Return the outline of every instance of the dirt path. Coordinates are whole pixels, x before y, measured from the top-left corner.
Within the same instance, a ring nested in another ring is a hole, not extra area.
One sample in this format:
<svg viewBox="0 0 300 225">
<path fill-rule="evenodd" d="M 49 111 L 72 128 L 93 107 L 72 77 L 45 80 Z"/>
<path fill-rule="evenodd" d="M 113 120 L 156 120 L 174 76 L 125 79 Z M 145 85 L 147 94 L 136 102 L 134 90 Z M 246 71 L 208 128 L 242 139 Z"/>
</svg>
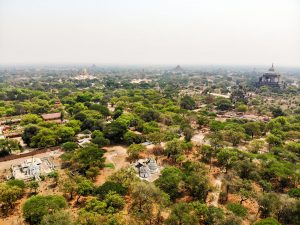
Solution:
<svg viewBox="0 0 300 225">
<path fill-rule="evenodd" d="M 210 176 L 211 180 L 212 185 L 213 183 L 214 190 L 208 194 L 207 199 L 207 204 L 217 207 L 218 207 L 219 197 L 220 196 L 222 183 L 223 175 L 222 173 L 215 173 Z"/>
<path fill-rule="evenodd" d="M 191 139 L 191 141 L 195 144 L 196 144 L 200 145 L 204 143 L 204 137 L 205 137 L 204 133 L 198 132 L 200 133 L 196 133 Z"/>
</svg>

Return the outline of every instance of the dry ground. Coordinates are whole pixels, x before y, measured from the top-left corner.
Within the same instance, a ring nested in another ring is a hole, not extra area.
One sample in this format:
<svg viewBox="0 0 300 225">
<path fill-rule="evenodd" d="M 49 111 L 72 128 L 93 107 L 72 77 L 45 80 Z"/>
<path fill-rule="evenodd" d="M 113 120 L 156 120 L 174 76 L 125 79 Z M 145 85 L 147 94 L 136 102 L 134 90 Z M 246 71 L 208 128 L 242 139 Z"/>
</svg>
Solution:
<svg viewBox="0 0 300 225">
<path fill-rule="evenodd" d="M 96 179 L 95 184 L 95 185 L 99 185 L 103 184 L 106 180 L 112 173 L 121 169 L 129 165 L 129 162 L 125 160 L 128 156 L 127 151 L 127 147 L 125 146 L 117 145 L 119 146 L 114 146 L 104 147 L 103 150 L 104 148 L 107 152 L 104 155 L 105 158 L 106 156 L 106 164 L 111 164 L 115 167 L 113 168 L 109 167 L 105 167 L 104 169 L 100 171 L 100 173 Z"/>
</svg>

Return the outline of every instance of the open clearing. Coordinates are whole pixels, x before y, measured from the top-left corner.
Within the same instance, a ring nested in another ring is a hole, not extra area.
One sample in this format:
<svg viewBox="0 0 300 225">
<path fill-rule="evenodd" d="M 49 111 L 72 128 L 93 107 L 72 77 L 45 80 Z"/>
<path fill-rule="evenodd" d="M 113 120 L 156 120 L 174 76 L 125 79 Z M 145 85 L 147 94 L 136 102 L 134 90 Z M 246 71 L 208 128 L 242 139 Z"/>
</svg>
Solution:
<svg viewBox="0 0 300 225">
<path fill-rule="evenodd" d="M 99 185 L 103 184 L 106 180 L 112 173 L 130 165 L 131 164 L 125 160 L 128 156 L 127 151 L 127 147 L 119 145 L 115 146 L 111 146 L 102 148 L 108 151 L 103 155 L 106 159 L 105 164 L 111 164 L 114 166 L 112 167 L 108 167 L 102 168 L 104 169 L 100 171 L 100 175 L 96 178 L 95 185 Z"/>
</svg>

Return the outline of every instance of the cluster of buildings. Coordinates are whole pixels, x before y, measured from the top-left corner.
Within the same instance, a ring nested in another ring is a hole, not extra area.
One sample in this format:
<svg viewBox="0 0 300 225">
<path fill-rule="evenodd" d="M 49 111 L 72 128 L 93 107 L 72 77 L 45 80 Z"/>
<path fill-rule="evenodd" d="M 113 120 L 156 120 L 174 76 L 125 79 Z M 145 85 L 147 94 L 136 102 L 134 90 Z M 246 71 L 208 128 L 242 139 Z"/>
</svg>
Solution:
<svg viewBox="0 0 300 225">
<path fill-rule="evenodd" d="M 14 139 L 18 140 L 20 142 L 21 146 L 24 146 L 24 144 L 21 140 L 21 137 L 23 133 L 23 127 L 18 124 L 21 122 L 21 117 L 19 116 L 17 117 L 12 117 L 3 119 L 5 120 L 0 121 L 0 139 L 6 139 L 4 138 Z M 56 113 L 42 114 L 41 116 L 44 121 L 54 122 L 57 123 L 62 123 L 63 121 L 62 114 L 63 113 L 60 112 Z"/>
<path fill-rule="evenodd" d="M 11 170 L 12 174 L 7 176 L 8 180 L 12 177 L 15 179 L 25 180 L 25 181 L 34 179 L 36 180 L 40 180 L 40 176 L 49 174 L 54 171 L 55 167 L 50 157 L 46 157 L 40 158 L 33 157 L 26 159 L 21 163 L 16 165 L 11 165 Z M 2 121 L 0 125 L 0 139 L 13 139 L 18 141 L 21 147 L 25 147 L 27 145 L 23 141 L 21 137 L 23 133 L 23 128 L 19 124 L 21 120 L 21 117 L 17 118 L 12 117 L 10 121 L 7 117 L 6 120 Z M 63 121 L 62 117 L 62 113 L 58 112 L 60 113 L 56 113 L 42 114 L 41 116 L 44 121 L 49 121 L 58 123 L 62 123 Z"/>
<path fill-rule="evenodd" d="M 19 116 L 17 117 L 13 117 L 7 118 L 4 120 L 0 121 L 0 135 L 3 135 L 4 138 L 17 138 L 22 136 L 23 132 L 23 128 L 19 125 L 17 125 L 21 122 L 22 118 Z M 57 112 L 59 113 L 54 113 L 42 114 L 41 116 L 44 121 L 46 121 L 58 123 L 62 123 L 63 121 L 61 112 Z M 11 126 L 14 125 L 16 126 Z"/>
<path fill-rule="evenodd" d="M 73 78 L 76 80 L 91 80 L 97 78 L 94 76 L 89 74 L 86 68 L 84 68 L 80 73 L 80 74 Z"/>
<path fill-rule="evenodd" d="M 26 159 L 23 163 L 16 165 L 12 165 L 11 167 L 12 173 L 12 177 L 16 179 L 25 180 L 25 181 L 34 179 L 36 180 L 40 180 L 40 176 L 42 175 L 46 175 L 54 171 L 55 167 L 53 163 L 50 159 L 49 157 L 39 158 L 31 157 L 33 158 Z"/>
<path fill-rule="evenodd" d="M 161 169 L 157 164 L 156 160 L 152 158 L 148 158 L 144 159 L 140 159 L 133 164 L 133 167 L 138 174 L 141 179 L 145 179 L 151 181 L 155 180 L 159 175 Z"/>
</svg>

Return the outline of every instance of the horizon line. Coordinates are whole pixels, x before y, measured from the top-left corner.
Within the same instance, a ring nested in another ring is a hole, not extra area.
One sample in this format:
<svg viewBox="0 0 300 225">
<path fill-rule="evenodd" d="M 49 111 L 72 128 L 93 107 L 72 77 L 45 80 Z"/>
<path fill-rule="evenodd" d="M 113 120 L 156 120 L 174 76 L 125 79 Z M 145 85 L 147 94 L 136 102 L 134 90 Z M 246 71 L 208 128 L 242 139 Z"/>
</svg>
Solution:
<svg viewBox="0 0 300 225">
<path fill-rule="evenodd" d="M 206 66 L 226 66 L 224 67 L 232 66 L 253 67 L 260 67 L 271 66 L 272 64 L 276 67 L 277 67 L 300 68 L 300 65 L 286 64 L 274 63 L 273 62 L 267 63 L 257 63 L 253 64 L 237 63 L 236 64 L 232 63 L 182 63 L 102 63 L 80 62 L 65 62 L 67 63 L 61 62 L 62 63 L 56 62 L 49 62 L 41 63 L 43 62 L 22 63 L 19 62 L 15 63 L 0 63 L 0 67 L 11 66 L 94 66 L 94 65 L 98 67 L 103 66 L 132 66 L 136 67 L 145 66 L 153 66 L 157 67 L 162 66 L 162 67 L 169 66 L 178 66 L 185 67 Z"/>
</svg>

